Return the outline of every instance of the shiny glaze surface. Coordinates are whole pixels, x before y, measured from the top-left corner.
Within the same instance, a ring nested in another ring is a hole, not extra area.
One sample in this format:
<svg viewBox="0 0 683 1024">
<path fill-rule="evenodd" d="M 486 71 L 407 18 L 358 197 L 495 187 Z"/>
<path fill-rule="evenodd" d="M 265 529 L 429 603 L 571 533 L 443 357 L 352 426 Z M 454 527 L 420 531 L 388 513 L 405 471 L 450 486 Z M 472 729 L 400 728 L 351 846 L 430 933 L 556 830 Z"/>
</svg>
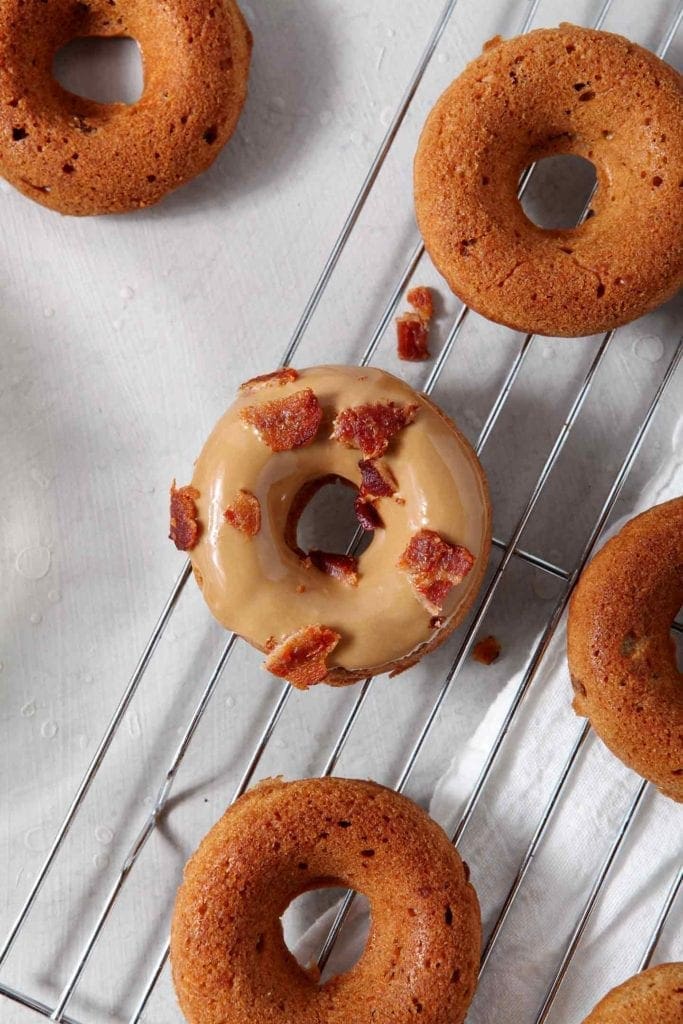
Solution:
<svg viewBox="0 0 683 1024">
<path fill-rule="evenodd" d="M 298 381 L 241 393 L 214 429 L 196 463 L 192 483 L 199 491 L 197 502 L 202 530 L 199 542 L 190 555 L 206 600 L 215 618 L 262 650 L 271 636 L 279 638 L 309 624 L 318 622 L 337 630 L 343 638 L 329 660 L 330 667 L 353 671 L 386 667 L 435 639 L 429 614 L 414 595 L 406 576 L 395 567 L 412 534 L 425 526 L 436 530 L 451 542 L 465 545 L 476 557 L 475 566 L 466 579 L 447 596 L 441 629 L 452 628 L 454 616 L 463 615 L 481 581 L 491 541 L 487 488 L 480 465 L 467 441 L 430 401 L 393 376 L 377 369 L 324 366 L 301 371 Z M 333 419 L 344 407 L 377 401 L 419 404 L 415 422 L 394 437 L 384 459 L 398 480 L 400 502 L 385 497 L 377 504 L 386 528 L 377 530 L 368 549 L 359 557 L 359 584 L 353 588 L 308 566 L 284 541 L 285 522 L 294 499 L 304 483 L 332 473 L 360 485 L 359 453 L 330 439 Z M 306 448 L 274 454 L 239 416 L 244 407 L 285 397 L 307 387 L 312 388 L 323 407 L 323 421 L 315 441 Z M 256 537 L 248 537 L 224 522 L 224 511 L 240 488 L 251 491 L 261 504 L 262 528 Z"/>
</svg>

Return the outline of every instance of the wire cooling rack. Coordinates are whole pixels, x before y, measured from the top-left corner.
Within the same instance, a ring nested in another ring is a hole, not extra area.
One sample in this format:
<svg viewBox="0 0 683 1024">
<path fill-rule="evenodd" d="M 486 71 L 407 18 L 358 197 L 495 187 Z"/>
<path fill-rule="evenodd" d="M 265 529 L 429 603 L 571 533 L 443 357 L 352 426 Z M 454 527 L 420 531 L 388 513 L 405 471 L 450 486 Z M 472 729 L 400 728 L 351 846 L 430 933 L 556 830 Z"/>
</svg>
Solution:
<svg viewBox="0 0 683 1024">
<path fill-rule="evenodd" d="M 557 596 L 463 810 L 452 837 L 456 844 L 463 839 L 505 743 L 557 629 L 578 576 L 590 558 L 634 464 L 659 405 L 680 363 L 683 347 L 679 341 L 621 463 L 579 555 L 571 570 L 520 546 L 522 535 L 578 419 L 616 333 L 612 330 L 602 338 L 521 513 L 507 540 L 494 539 L 499 556 L 442 683 L 394 784 L 398 791 L 405 790 L 446 700 L 466 660 L 496 594 L 515 561 L 523 562 L 558 582 Z M 95 893 L 100 908 L 62 983 L 61 990 L 53 1005 L 0 979 L 0 995 L 50 1019 L 71 1024 L 91 1024 L 88 1020 L 69 1015 L 70 1007 L 119 898 L 130 879 L 151 836 L 162 827 L 175 782 L 224 671 L 240 639 L 229 634 L 189 720 L 151 808 L 106 894 Z M 92 785 L 123 722 L 190 577 L 190 563 L 185 563 L 16 919 L 0 950 L 0 969 L 5 971 L 11 953 L 36 908 L 42 888 L 56 863 Z M 331 279 L 457 4 L 450 0 L 443 9 L 283 355 L 280 363 L 287 366 L 295 357 L 312 318 Z M 638 815 L 649 785 L 643 781 L 638 787 L 591 883 L 534 1021 L 542 1024 L 548 1017 L 565 976 L 598 902 L 614 878 L 614 865 Z M 577 768 L 590 731 L 586 723 L 568 752 L 503 901 L 486 936 L 480 972 L 486 972 L 493 951 L 533 861 L 552 825 L 556 809 Z M 241 773 L 234 800 L 259 778 L 263 758 L 294 691 L 283 684 Z M 421 242 L 413 252 L 395 285 L 361 359 L 361 365 L 370 364 L 425 253 Z M 524 336 L 480 431 L 476 446 L 478 454 L 484 449 L 534 344 L 534 335 Z M 357 689 L 324 765 L 323 775 L 333 774 L 367 702 L 374 680 L 366 679 Z M 677 866 L 649 935 L 640 935 L 640 970 L 649 965 L 679 893 L 683 874 Z M 128 1024 L 140 1022 L 167 964 L 168 946 L 165 942 L 149 955 L 144 982 L 134 996 Z M 461 307 L 421 389 L 431 395 L 440 379 L 470 312 Z M 326 964 L 353 900 L 351 892 L 345 897 L 318 956 L 321 969 Z M 661 38 L 657 53 L 667 55 L 683 17 L 680 6 Z M 541 0 L 520 1 L 521 33 L 532 27 Z M 614 0 L 605 0 L 593 24 L 602 27 Z M 531 167 L 519 185 L 522 197 L 535 170 Z M 168 878 L 164 884 L 171 893 L 178 878 Z"/>
</svg>

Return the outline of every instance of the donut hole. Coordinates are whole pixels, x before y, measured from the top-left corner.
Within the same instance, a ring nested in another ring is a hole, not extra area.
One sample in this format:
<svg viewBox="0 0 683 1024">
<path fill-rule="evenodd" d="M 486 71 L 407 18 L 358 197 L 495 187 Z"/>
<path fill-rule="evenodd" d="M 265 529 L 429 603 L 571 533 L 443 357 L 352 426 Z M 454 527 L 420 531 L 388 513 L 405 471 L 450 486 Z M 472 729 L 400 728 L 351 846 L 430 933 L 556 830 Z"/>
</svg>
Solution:
<svg viewBox="0 0 683 1024">
<path fill-rule="evenodd" d="M 539 159 L 521 201 L 522 208 L 527 218 L 539 227 L 547 230 L 572 228 L 576 226 L 597 182 L 596 168 L 591 161 L 574 154 L 559 154 Z"/>
<path fill-rule="evenodd" d="M 295 497 L 292 513 L 296 520 L 296 548 L 305 555 L 313 549 L 343 555 L 353 547 L 353 554 L 358 556 L 366 550 L 372 541 L 372 532 L 363 532 L 354 543 L 359 526 L 354 507 L 355 500 L 358 495 L 358 489 L 350 480 L 338 477 L 323 477 L 316 481 L 312 481 L 300 491 L 301 499 Z M 305 492 L 306 488 L 315 492 L 307 498 Z"/>
<path fill-rule="evenodd" d="M 290 903 L 281 919 L 285 944 L 300 965 L 305 969 L 315 962 L 334 920 L 341 901 L 348 890 L 334 887 L 320 887 L 308 891 L 297 897 Z M 370 926 L 370 911 L 368 898 L 357 892 L 351 911 L 344 925 L 344 941 L 335 943 L 318 983 L 323 984 L 331 978 L 350 971 L 360 959 L 366 947 Z M 325 914 L 327 927 L 321 927 L 297 949 L 299 938 Z"/>
<path fill-rule="evenodd" d="M 56 52 L 53 62 L 53 76 L 62 87 L 75 95 L 105 104 L 120 102 L 133 105 L 140 99 L 144 86 L 142 57 L 138 43 L 133 39 L 125 37 L 75 37 Z"/>
</svg>

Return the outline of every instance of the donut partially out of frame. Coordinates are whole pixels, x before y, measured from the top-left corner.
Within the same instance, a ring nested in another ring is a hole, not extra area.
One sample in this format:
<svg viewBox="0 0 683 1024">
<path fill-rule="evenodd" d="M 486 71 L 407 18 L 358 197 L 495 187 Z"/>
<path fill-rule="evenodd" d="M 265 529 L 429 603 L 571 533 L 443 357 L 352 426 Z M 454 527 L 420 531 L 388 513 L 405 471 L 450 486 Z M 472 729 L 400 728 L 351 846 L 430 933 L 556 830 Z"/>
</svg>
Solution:
<svg viewBox="0 0 683 1024">
<path fill-rule="evenodd" d="M 683 962 L 660 964 L 636 975 L 610 991 L 597 1005 L 585 1020 L 583 1024 L 680 1024 L 683 1019 Z"/>
<path fill-rule="evenodd" d="M 117 213 L 150 206 L 209 167 L 233 132 L 245 99 L 251 51 L 251 35 L 235 0 L 87 0 L 7 0 L 0 5 L 0 175 L 34 201 L 65 214 L 82 215 Z M 132 37 L 139 43 L 144 63 L 144 92 L 136 103 L 101 103 L 72 94 L 55 81 L 52 65 L 57 50 L 76 37 Z"/>
<path fill-rule="evenodd" d="M 677 667 L 675 645 L 670 632 L 671 624 L 683 604 L 683 496 L 651 508 L 628 522 L 617 535 L 608 541 L 583 572 L 570 603 L 567 632 L 568 656 L 576 713 L 588 717 L 597 734 L 617 757 L 675 801 L 683 801 L 683 677 Z"/>
<path fill-rule="evenodd" d="M 171 962 L 177 998 L 189 1024 L 410 1024 L 461 1024 L 474 993 L 480 957 L 480 918 L 477 897 L 461 859 L 441 828 L 410 800 L 374 783 L 328 777 L 291 782 L 267 780 L 238 800 L 212 828 L 186 866 L 174 911 L 171 936 Z M 364 894 L 370 902 L 371 927 L 365 950 L 353 969 L 320 985 L 317 968 L 303 969 L 285 946 L 280 918 L 292 900 L 308 890 L 342 886 Z"/>
</svg>

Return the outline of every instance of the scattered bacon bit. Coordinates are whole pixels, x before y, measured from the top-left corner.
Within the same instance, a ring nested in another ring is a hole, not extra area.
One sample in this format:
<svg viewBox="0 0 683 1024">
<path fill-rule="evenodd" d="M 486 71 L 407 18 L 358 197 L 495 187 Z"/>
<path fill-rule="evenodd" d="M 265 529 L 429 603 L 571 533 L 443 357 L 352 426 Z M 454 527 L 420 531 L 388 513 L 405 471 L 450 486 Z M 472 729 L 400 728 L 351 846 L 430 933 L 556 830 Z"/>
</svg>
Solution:
<svg viewBox="0 0 683 1024">
<path fill-rule="evenodd" d="M 366 531 L 372 531 L 378 528 L 382 528 L 384 524 L 375 506 L 370 502 L 359 496 L 355 499 L 354 506 L 355 513 L 360 526 Z"/>
<path fill-rule="evenodd" d="M 444 625 L 445 619 L 441 616 L 431 616 L 429 623 L 429 629 L 440 629 Z"/>
<path fill-rule="evenodd" d="M 259 390 L 266 387 L 281 386 L 295 381 L 299 378 L 299 374 L 294 368 L 284 368 L 273 372 L 255 377 L 241 384 L 238 391 L 248 391 Z"/>
<path fill-rule="evenodd" d="M 499 642 L 493 635 L 489 635 L 476 643 L 472 651 L 472 656 L 474 660 L 485 665 L 490 665 L 497 660 L 501 652 L 501 647 Z"/>
<path fill-rule="evenodd" d="M 170 530 L 169 537 L 174 543 L 178 550 L 187 551 L 192 550 L 196 544 L 199 536 L 200 526 L 197 520 L 198 512 L 194 500 L 199 497 L 199 491 L 190 485 L 177 488 L 175 478 L 170 489 Z"/>
<path fill-rule="evenodd" d="M 431 289 L 425 286 L 416 286 L 408 292 L 406 298 L 408 302 L 425 322 L 429 322 L 433 314 L 433 301 Z"/>
<path fill-rule="evenodd" d="M 453 545 L 443 539 L 436 531 L 424 529 L 414 534 L 398 562 L 398 568 L 406 572 L 415 593 L 432 615 L 440 613 L 445 599 L 451 589 L 462 581 L 474 565 L 474 556 L 462 545 Z"/>
<path fill-rule="evenodd" d="M 248 490 L 240 489 L 232 505 L 228 506 L 224 513 L 225 520 L 233 527 L 251 537 L 257 536 L 261 526 L 261 511 L 258 499 Z"/>
<path fill-rule="evenodd" d="M 419 313 L 405 313 L 396 319 L 397 339 L 397 350 L 399 358 L 404 361 L 423 361 L 431 357 L 428 347 L 428 330 L 427 323 Z"/>
<path fill-rule="evenodd" d="M 332 438 L 348 447 L 360 449 L 367 459 L 377 458 L 384 454 L 393 436 L 413 421 L 418 408 L 416 404 L 400 405 L 392 402 L 384 403 L 379 402 L 347 408 L 341 411 L 334 420 Z"/>
<path fill-rule="evenodd" d="M 306 589 L 305 585 L 301 584 L 298 584 L 296 588 L 296 592 L 300 594 L 305 593 Z"/>
<path fill-rule="evenodd" d="M 361 472 L 361 481 L 360 494 L 364 497 L 387 497 L 393 495 L 398 487 L 397 482 L 390 468 L 383 463 L 370 460 L 360 460 L 358 464 Z"/>
<path fill-rule="evenodd" d="M 342 554 L 330 553 L 315 549 L 308 552 L 308 557 L 313 566 L 333 578 L 341 581 L 351 586 L 356 586 L 358 581 L 358 558 Z"/>
<path fill-rule="evenodd" d="M 304 627 L 291 634 L 278 643 L 272 637 L 267 646 L 270 652 L 264 664 L 266 669 L 275 675 L 286 679 L 295 687 L 305 689 L 324 680 L 328 674 L 326 659 L 335 648 L 341 639 L 341 634 L 323 625 L 316 624 Z"/>
<path fill-rule="evenodd" d="M 261 439 L 265 443 L 275 452 L 281 452 L 305 446 L 312 442 L 319 428 L 322 418 L 322 409 L 312 389 L 306 388 L 282 399 L 277 399 L 258 405 L 248 406 L 241 411 L 241 418 L 255 428 Z"/>
</svg>

